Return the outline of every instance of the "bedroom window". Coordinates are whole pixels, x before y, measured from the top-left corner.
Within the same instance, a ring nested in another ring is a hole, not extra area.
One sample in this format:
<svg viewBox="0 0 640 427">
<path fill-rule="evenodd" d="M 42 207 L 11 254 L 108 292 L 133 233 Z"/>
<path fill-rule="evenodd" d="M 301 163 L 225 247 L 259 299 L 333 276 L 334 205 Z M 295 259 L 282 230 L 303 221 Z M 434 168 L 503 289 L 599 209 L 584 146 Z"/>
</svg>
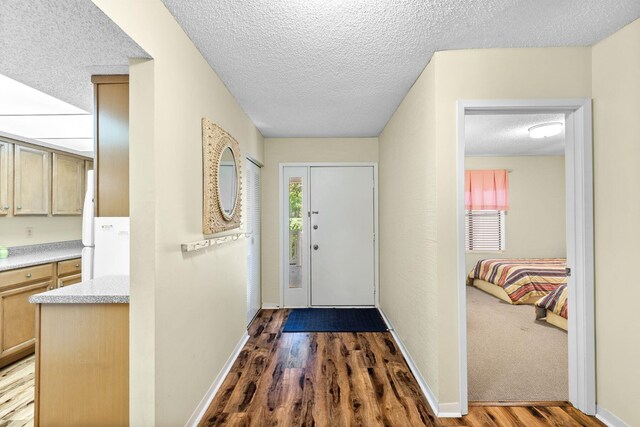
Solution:
<svg viewBox="0 0 640 427">
<path fill-rule="evenodd" d="M 501 251 L 505 250 L 505 211 L 501 210 L 465 210 L 465 246 L 467 251 Z"/>
</svg>

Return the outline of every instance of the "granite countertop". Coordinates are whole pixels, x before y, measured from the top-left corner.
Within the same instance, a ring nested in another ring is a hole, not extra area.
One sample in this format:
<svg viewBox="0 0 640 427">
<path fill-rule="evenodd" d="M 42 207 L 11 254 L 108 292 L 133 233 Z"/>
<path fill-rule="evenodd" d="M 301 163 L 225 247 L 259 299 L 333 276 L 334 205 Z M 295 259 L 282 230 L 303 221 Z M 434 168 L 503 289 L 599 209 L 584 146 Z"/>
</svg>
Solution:
<svg viewBox="0 0 640 427">
<path fill-rule="evenodd" d="M 25 246 L 9 248 L 9 257 L 5 259 L 0 259 L 0 272 L 10 270 L 72 259 L 81 257 L 81 254 L 83 246 L 81 240 Z"/>
<path fill-rule="evenodd" d="M 86 281 L 76 284 L 34 295 L 29 298 L 29 303 L 40 304 L 88 304 L 129 303 L 129 276 L 122 275 L 118 276 L 106 276 Z"/>
</svg>

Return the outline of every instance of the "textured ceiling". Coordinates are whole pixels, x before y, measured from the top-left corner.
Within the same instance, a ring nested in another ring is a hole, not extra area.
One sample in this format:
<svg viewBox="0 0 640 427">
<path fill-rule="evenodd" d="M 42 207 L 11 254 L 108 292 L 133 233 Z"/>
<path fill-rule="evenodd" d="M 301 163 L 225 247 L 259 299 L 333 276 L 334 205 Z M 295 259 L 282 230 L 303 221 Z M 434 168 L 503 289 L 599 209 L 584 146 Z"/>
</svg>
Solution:
<svg viewBox="0 0 640 427">
<path fill-rule="evenodd" d="M 552 122 L 560 122 L 564 124 L 565 120 L 564 114 L 504 114 L 482 115 L 465 115 L 465 156 L 469 157 L 478 156 L 531 156 L 564 155 L 565 143 L 564 128 L 562 133 L 556 136 L 538 139 L 530 138 L 528 129 L 535 125 Z"/>
<path fill-rule="evenodd" d="M 93 98 L 90 78 L 91 74 L 127 74 L 129 57 L 147 57 L 149 56 L 89 0 L 0 0 L 0 73 L 87 111 L 92 111 Z"/>
<path fill-rule="evenodd" d="M 362 1 L 358 0 L 280 0 L 276 1 L 198 0 L 162 0 L 180 24 L 265 136 L 377 136 L 435 51 L 464 48 L 568 46 L 593 44 L 640 16 L 640 0 L 603 1 L 599 0 L 395 0 Z"/>
</svg>

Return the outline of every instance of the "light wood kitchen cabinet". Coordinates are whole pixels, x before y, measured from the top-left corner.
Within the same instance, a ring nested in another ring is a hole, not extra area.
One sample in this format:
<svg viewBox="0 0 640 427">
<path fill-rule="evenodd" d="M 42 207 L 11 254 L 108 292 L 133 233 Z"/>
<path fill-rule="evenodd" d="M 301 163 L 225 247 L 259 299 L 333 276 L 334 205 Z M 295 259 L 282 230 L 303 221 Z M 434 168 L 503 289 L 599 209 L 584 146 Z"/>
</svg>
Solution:
<svg viewBox="0 0 640 427">
<path fill-rule="evenodd" d="M 81 258 L 69 260 L 58 262 L 57 269 L 57 286 L 58 288 L 76 284 L 81 282 Z"/>
<path fill-rule="evenodd" d="M 12 169 L 12 151 L 13 145 L 7 142 L 0 141 L 0 216 L 6 216 L 10 214 L 11 208 L 11 197 L 13 176 Z"/>
<path fill-rule="evenodd" d="M 52 186 L 52 215 L 81 215 L 83 206 L 85 173 L 85 163 L 84 159 L 53 153 Z"/>
<path fill-rule="evenodd" d="M 95 156 L 96 186 L 96 196 L 95 203 L 97 216 L 118 217 L 129 217 L 129 81 L 127 75 L 114 75 L 112 76 L 91 76 L 94 86 L 96 126 L 95 132 L 96 148 Z"/>
<path fill-rule="evenodd" d="M 58 262 L 57 269 L 58 277 L 62 277 L 76 274 L 81 273 L 81 258 L 77 258 Z"/>
<path fill-rule="evenodd" d="M 35 342 L 35 316 L 36 310 L 34 305 L 29 303 L 28 298 L 35 294 L 47 291 L 53 288 L 53 277 L 54 271 L 53 264 L 47 264 L 38 266 L 12 270 L 0 273 L 0 366 L 4 366 L 34 352 Z"/>
<path fill-rule="evenodd" d="M 50 159 L 49 152 L 42 150 L 25 146 L 15 145 L 14 154 L 14 215 L 49 215 L 50 174 Z"/>
</svg>

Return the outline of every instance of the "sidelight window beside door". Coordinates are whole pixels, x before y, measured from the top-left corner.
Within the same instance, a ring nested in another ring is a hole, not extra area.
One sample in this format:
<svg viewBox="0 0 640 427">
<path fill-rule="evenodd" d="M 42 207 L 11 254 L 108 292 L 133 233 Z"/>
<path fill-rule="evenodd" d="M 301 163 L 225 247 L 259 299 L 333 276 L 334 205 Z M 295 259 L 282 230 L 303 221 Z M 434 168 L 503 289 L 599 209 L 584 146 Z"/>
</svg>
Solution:
<svg viewBox="0 0 640 427">
<path fill-rule="evenodd" d="M 289 180 L 289 283 L 290 288 L 302 288 L 302 247 L 301 247 L 303 228 L 303 198 L 302 177 L 291 177 Z"/>
</svg>

